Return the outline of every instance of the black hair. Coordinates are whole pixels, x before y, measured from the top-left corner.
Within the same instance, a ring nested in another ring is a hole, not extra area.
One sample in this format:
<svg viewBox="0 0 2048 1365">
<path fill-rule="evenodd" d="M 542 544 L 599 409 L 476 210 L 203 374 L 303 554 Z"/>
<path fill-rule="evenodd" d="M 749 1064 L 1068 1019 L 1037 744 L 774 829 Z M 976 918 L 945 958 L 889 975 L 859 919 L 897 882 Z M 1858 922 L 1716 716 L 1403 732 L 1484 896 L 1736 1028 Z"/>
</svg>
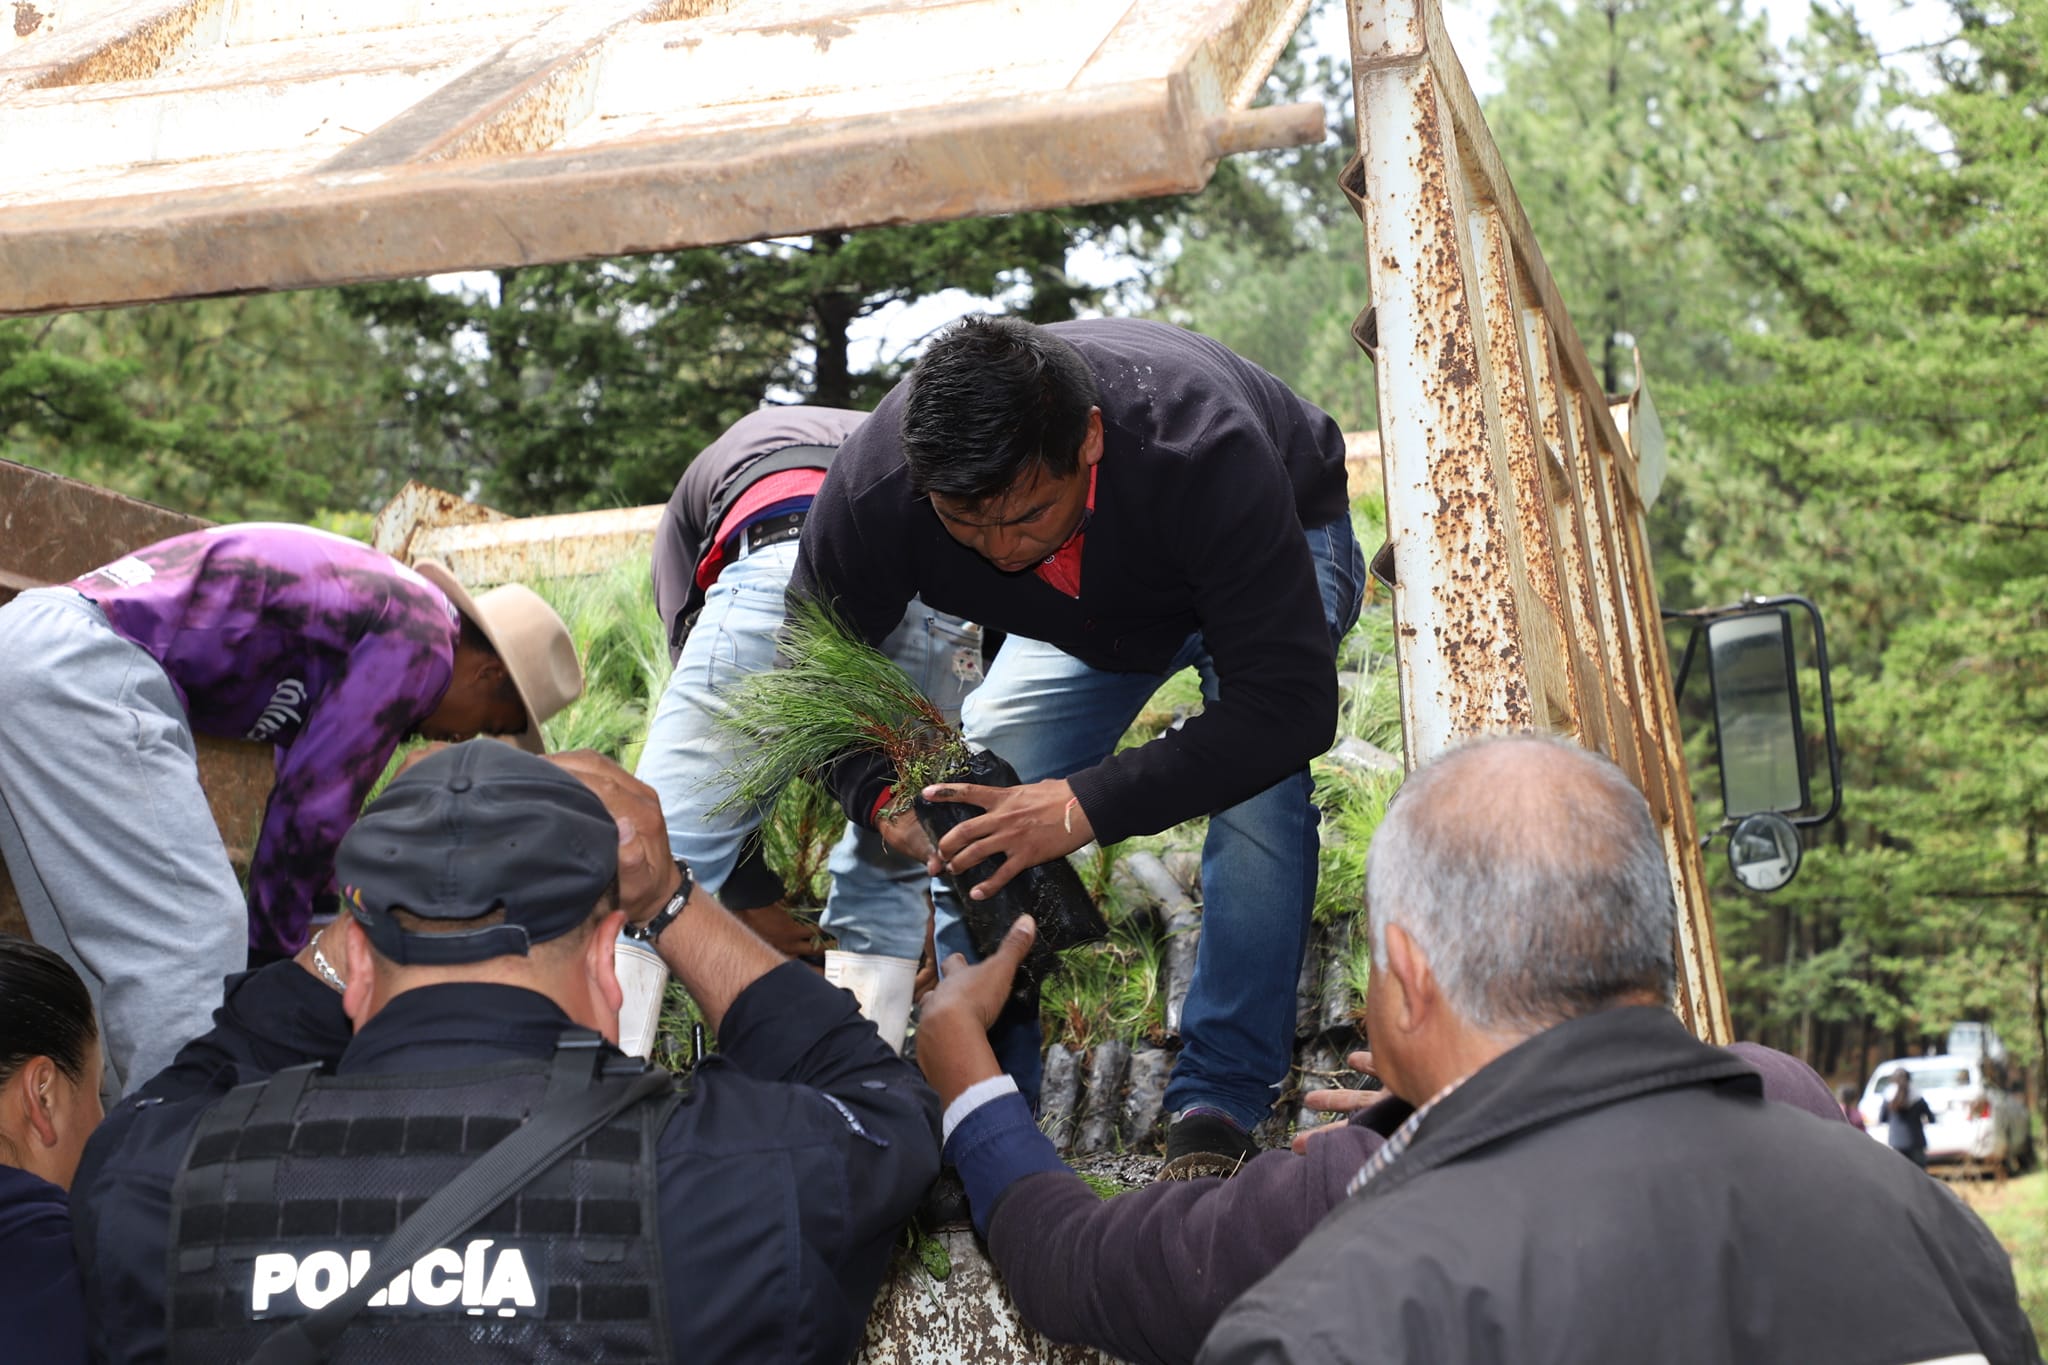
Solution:
<svg viewBox="0 0 2048 1365">
<path fill-rule="evenodd" d="M 0 1084 L 4 1084 L 32 1059 L 46 1055 L 70 1080 L 97 1082 L 98 1078 L 85 1076 L 88 1052 L 99 1036 L 90 995 L 74 969 L 57 954 L 18 935 L 0 933 Z"/>
<path fill-rule="evenodd" d="M 465 613 L 457 613 L 460 624 L 460 644 L 465 647 L 495 656 L 499 653 L 495 646 L 485 634 L 478 623 Z"/>
<path fill-rule="evenodd" d="M 966 318 L 931 344 L 911 374 L 902 422 L 902 441 L 912 485 L 918 491 L 979 502 L 1005 493 L 1035 461 L 1056 478 L 1072 474 L 1078 466 L 1091 408 L 1099 407 L 1099 391 L 1092 371 L 1074 348 L 1050 331 L 1014 317 L 975 315 Z"/>
</svg>

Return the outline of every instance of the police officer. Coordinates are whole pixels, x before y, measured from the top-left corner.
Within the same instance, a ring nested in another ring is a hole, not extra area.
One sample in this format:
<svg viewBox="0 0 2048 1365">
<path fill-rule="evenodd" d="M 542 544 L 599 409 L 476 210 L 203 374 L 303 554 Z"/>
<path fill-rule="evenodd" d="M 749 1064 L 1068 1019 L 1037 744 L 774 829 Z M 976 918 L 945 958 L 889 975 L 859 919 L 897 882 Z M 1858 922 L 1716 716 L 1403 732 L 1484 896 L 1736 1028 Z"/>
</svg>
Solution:
<svg viewBox="0 0 2048 1365">
<path fill-rule="evenodd" d="M 233 979 L 214 1028 L 110 1117 L 88 1146 L 73 1198 L 96 1359 L 248 1360 L 283 1328 L 301 1332 L 359 1299 L 329 1358 L 468 1360 L 582 1359 L 842 1361 L 854 1350 L 898 1227 L 937 1172 L 937 1102 L 840 991 L 781 956 L 693 886 L 687 869 L 673 862 L 653 792 L 595 754 L 539 758 L 491 740 L 445 748 L 401 773 L 348 834 L 336 862 L 347 912 L 291 960 Z M 719 1035 L 720 1050 L 684 1082 L 638 1075 L 614 1047 L 620 994 L 612 956 L 621 929 L 649 937 Z M 438 1207 L 511 1144 L 624 1085 L 635 1098 L 477 1218 L 445 1225 L 415 1251 Z"/>
</svg>

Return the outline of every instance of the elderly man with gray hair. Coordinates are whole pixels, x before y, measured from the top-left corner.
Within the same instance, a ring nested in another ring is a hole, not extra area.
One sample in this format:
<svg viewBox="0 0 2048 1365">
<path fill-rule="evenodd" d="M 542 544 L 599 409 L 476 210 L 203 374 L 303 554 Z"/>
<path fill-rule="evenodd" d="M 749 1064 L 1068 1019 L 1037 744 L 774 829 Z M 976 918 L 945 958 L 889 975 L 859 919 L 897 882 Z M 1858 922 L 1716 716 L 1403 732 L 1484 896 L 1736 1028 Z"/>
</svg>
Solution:
<svg viewBox="0 0 2048 1365">
<path fill-rule="evenodd" d="M 1640 794 L 1610 762 L 1559 740 L 1516 735 L 1480 740 L 1445 755 L 1409 777 L 1372 844 L 1368 882 L 1373 954 L 1366 1023 L 1380 1075 L 1416 1111 L 1354 1175 L 1346 1202 L 1218 1322 L 1199 1359 L 1212 1365 L 1361 1361 L 1493 1362 L 2039 1361 L 2006 1255 L 1979 1220 L 1942 1187 L 1852 1130 L 1761 1099 L 1758 1076 L 1734 1057 L 1696 1041 L 1672 1015 L 1674 908 L 1658 833 Z"/>
</svg>

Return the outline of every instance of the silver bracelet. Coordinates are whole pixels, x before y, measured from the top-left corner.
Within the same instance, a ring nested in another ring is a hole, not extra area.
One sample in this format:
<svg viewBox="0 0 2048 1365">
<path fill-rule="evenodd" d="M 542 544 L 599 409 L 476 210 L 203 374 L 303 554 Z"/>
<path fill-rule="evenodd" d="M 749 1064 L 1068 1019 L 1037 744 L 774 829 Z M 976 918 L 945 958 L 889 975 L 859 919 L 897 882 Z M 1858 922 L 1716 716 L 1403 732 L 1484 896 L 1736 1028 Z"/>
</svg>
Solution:
<svg viewBox="0 0 2048 1365">
<path fill-rule="evenodd" d="M 324 927 L 321 933 L 315 935 L 312 945 L 312 959 L 315 970 L 322 980 L 338 993 L 346 991 L 346 982 L 337 972 L 325 956 L 321 946 L 321 938 L 324 933 Z"/>
</svg>

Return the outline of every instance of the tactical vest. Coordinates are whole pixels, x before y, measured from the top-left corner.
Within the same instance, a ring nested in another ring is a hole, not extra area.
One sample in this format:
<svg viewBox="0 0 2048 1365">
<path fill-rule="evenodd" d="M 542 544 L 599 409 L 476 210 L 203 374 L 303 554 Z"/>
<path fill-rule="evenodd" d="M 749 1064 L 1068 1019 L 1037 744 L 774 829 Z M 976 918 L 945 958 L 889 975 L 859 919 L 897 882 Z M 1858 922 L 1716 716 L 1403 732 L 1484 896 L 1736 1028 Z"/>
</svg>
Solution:
<svg viewBox="0 0 2048 1365">
<path fill-rule="evenodd" d="M 168 1300 L 170 1359 L 195 1364 L 246 1360 L 288 1318 L 308 1314 L 346 1291 L 392 1232 L 436 1191 L 564 1089 L 561 1067 L 538 1058 L 440 1074 L 328 1077 L 302 1067 L 233 1091 L 201 1118 L 173 1187 Z M 628 1109 L 462 1234 L 400 1272 L 349 1325 L 330 1358 L 336 1362 L 668 1361 L 671 1343 L 658 1239 L 655 1144 L 680 1096 L 671 1091 Z M 587 1086 L 598 1054 L 587 1051 L 580 1085 Z"/>
</svg>

